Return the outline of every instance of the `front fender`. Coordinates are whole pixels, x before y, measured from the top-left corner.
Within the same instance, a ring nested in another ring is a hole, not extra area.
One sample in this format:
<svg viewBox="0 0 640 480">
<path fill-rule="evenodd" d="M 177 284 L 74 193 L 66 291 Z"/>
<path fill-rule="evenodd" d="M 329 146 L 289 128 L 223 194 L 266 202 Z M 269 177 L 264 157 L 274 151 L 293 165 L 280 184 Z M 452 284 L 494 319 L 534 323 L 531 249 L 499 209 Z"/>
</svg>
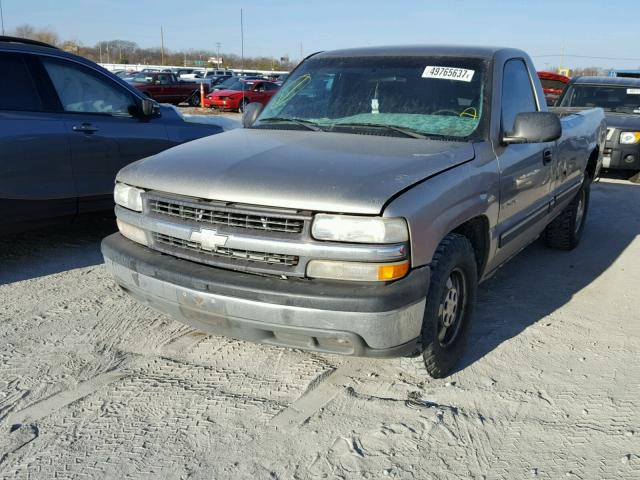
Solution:
<svg viewBox="0 0 640 480">
<path fill-rule="evenodd" d="M 470 219 L 485 215 L 489 225 L 489 259 L 494 254 L 497 244 L 493 231 L 498 219 L 499 207 L 499 173 L 497 160 L 488 145 L 473 161 L 456 167 L 428 179 L 413 187 L 392 200 L 384 211 L 384 216 L 405 217 L 409 225 L 412 267 L 417 267 L 429 264 L 439 244 L 446 235 Z"/>
</svg>

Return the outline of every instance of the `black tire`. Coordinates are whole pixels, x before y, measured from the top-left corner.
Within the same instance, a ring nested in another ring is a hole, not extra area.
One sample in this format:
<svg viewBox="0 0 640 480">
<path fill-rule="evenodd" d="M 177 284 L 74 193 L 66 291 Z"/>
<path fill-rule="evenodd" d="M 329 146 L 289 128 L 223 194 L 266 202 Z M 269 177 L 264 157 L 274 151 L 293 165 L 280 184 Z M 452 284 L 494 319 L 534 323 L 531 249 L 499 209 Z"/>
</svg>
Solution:
<svg viewBox="0 0 640 480">
<path fill-rule="evenodd" d="M 472 245 L 466 237 L 458 234 L 450 234 L 445 237 L 436 250 L 431 265 L 431 277 L 429 290 L 427 296 L 421 336 L 423 362 L 428 374 L 433 378 L 443 378 L 450 374 L 462 357 L 471 325 L 476 297 L 478 276 L 476 259 Z"/>
<path fill-rule="evenodd" d="M 247 98 L 243 98 L 240 103 L 238 110 L 239 113 L 243 113 L 245 108 L 250 102 Z"/>
<path fill-rule="evenodd" d="M 578 246 L 583 232 L 587 216 L 589 204 L 591 180 L 587 174 L 579 191 L 571 202 L 546 228 L 543 234 L 544 243 L 551 248 L 562 250 L 572 250 Z"/>
<path fill-rule="evenodd" d="M 195 91 L 189 99 L 189 105 L 193 107 L 200 107 L 201 105 L 200 99 L 200 95 L 199 91 Z"/>
</svg>

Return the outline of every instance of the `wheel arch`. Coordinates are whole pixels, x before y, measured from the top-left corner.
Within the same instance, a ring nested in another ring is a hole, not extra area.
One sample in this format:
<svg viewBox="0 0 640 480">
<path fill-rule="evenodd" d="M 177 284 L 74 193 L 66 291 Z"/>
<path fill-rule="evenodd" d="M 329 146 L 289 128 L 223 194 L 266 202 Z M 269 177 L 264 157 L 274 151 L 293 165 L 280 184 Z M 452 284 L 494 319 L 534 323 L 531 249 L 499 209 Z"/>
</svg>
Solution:
<svg viewBox="0 0 640 480">
<path fill-rule="evenodd" d="M 450 232 L 464 236 L 469 241 L 473 248 L 476 259 L 478 278 L 481 278 L 485 269 L 489 255 L 490 244 L 489 223 L 489 218 L 485 215 L 479 215 L 466 221 L 454 229 Z"/>
<path fill-rule="evenodd" d="M 600 147 L 596 146 L 591 153 L 587 162 L 586 169 L 585 171 L 589 176 L 591 180 L 595 180 L 594 179 L 597 173 L 598 160 L 600 153 L 599 148 Z"/>
</svg>

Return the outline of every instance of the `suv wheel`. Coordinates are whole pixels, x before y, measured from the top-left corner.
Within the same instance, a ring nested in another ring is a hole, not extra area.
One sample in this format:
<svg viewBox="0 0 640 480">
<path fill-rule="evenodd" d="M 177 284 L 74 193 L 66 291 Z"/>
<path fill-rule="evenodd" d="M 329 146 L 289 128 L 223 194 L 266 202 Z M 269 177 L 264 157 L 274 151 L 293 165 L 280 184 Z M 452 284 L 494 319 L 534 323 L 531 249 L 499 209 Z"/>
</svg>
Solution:
<svg viewBox="0 0 640 480">
<path fill-rule="evenodd" d="M 442 378 L 448 375 L 458 363 L 463 354 L 466 341 L 471 324 L 477 289 L 477 265 L 474 250 L 468 239 L 460 234 L 448 234 L 437 249 L 431 264 L 431 281 L 427 296 L 421 336 L 424 364 L 429 375 L 434 378 Z"/>
<path fill-rule="evenodd" d="M 590 188 L 591 180 L 589 176 L 585 176 L 582 186 L 572 201 L 546 228 L 543 236 L 545 244 L 552 248 L 563 250 L 571 250 L 577 247 L 580 241 L 584 228 L 588 211 L 590 195 Z"/>
</svg>

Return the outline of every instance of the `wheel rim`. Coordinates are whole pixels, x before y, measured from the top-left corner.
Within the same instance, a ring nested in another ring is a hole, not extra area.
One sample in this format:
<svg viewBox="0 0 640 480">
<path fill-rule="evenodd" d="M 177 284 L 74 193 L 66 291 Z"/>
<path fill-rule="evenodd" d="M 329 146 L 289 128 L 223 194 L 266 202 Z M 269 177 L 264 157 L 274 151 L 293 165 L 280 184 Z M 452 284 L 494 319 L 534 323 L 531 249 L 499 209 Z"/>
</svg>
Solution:
<svg viewBox="0 0 640 480">
<path fill-rule="evenodd" d="M 579 195 L 578 203 L 576 209 L 575 228 L 574 233 L 578 234 L 581 228 L 584 217 L 585 209 L 585 193 L 583 189 Z"/>
<path fill-rule="evenodd" d="M 464 274 L 461 269 L 456 269 L 451 272 L 446 282 L 445 287 L 438 310 L 438 331 L 437 335 L 440 345 L 445 348 L 451 345 L 458 337 L 461 330 L 466 304 L 466 279 Z"/>
</svg>

